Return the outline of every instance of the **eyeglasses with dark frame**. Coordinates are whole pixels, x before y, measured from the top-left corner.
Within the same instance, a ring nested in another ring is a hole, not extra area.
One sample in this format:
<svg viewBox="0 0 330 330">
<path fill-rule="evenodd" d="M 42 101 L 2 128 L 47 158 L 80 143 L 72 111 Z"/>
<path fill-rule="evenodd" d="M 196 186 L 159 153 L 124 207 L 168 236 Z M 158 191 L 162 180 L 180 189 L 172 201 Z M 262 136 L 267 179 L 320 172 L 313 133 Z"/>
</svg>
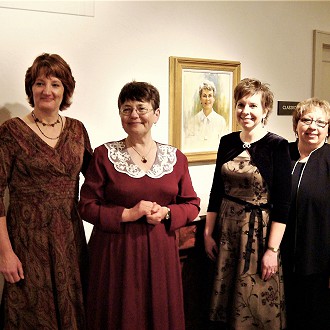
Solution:
<svg viewBox="0 0 330 330">
<path fill-rule="evenodd" d="M 121 109 L 120 110 L 120 114 L 126 116 L 130 116 L 134 110 L 136 111 L 138 115 L 144 115 L 153 110 L 155 109 L 149 109 L 143 106 L 137 106 L 136 108 L 130 107 L 125 107 Z"/>
<path fill-rule="evenodd" d="M 316 125 L 317 126 L 321 128 L 324 128 L 327 124 L 328 126 L 328 122 L 321 120 L 318 119 L 316 120 L 309 118 L 300 118 L 299 120 L 301 121 L 303 125 L 305 125 L 310 126 L 314 121 Z"/>
</svg>

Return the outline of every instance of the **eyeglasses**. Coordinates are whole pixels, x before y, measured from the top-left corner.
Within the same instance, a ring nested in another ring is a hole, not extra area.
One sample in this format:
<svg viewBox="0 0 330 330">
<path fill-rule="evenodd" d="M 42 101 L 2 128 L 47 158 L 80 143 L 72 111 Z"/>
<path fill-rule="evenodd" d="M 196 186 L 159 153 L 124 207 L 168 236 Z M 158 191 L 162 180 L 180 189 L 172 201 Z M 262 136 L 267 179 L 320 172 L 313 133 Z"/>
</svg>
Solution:
<svg viewBox="0 0 330 330">
<path fill-rule="evenodd" d="M 314 121 L 316 125 L 317 126 L 323 128 L 328 124 L 328 122 L 320 120 L 316 120 L 308 118 L 301 118 L 300 120 L 303 124 L 304 125 L 310 126 Z"/>
<path fill-rule="evenodd" d="M 155 109 L 149 109 L 143 106 L 139 106 L 135 108 L 130 107 L 126 107 L 122 109 L 120 109 L 120 114 L 126 116 L 130 116 L 135 109 L 137 113 L 139 115 L 144 115 L 153 110 Z"/>
</svg>

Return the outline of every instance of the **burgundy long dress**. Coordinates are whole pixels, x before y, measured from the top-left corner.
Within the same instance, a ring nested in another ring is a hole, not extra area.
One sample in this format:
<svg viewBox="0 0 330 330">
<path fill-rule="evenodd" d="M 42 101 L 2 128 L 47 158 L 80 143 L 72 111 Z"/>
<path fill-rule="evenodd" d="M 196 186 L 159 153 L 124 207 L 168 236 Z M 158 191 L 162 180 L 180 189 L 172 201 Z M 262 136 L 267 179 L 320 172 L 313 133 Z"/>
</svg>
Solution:
<svg viewBox="0 0 330 330">
<path fill-rule="evenodd" d="M 6 329 L 30 330 L 35 329 L 55 329 L 80 330 L 85 329 L 85 320 L 83 290 L 87 275 L 87 245 L 82 221 L 77 210 L 79 182 L 79 174 L 84 168 L 83 161 L 91 158 L 92 151 L 87 133 L 82 123 L 76 119 L 67 118 L 62 132 L 54 149 L 46 143 L 19 118 L 13 118 L 0 125 L 0 216 L 6 215 L 3 200 L 5 189 L 8 184 L 10 201 L 6 219 L 11 243 L 14 251 L 22 263 L 25 279 L 13 284 L 5 283 L 2 302 L 2 313 L 0 323 Z"/>
<path fill-rule="evenodd" d="M 175 238 L 175 230 L 196 218 L 199 211 L 199 200 L 192 186 L 186 157 L 176 148 L 158 143 L 156 159 L 151 169 L 146 173 L 141 170 L 132 161 L 123 141 L 107 143 L 97 148 L 82 187 L 79 208 L 82 218 L 95 225 L 89 242 L 90 262 L 90 271 L 87 304 L 88 329 L 145 330 L 184 330 L 184 318 L 182 288 L 178 251 Z M 124 208 L 131 208 L 142 200 L 153 201 L 163 206 L 168 206 L 171 211 L 171 220 L 157 225 L 149 225 L 144 217 L 135 222 L 121 223 L 121 216 Z"/>
</svg>

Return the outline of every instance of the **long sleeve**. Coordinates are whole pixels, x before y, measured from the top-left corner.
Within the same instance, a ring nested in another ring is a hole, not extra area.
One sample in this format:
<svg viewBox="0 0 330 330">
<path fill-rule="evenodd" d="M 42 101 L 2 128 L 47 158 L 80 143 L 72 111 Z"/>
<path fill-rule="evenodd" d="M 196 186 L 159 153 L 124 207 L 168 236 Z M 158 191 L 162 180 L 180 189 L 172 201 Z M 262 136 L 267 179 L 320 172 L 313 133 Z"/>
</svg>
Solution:
<svg viewBox="0 0 330 330">
<path fill-rule="evenodd" d="M 273 133 L 268 133 L 263 139 L 252 145 L 250 150 L 251 156 L 268 186 L 270 192 L 269 201 L 272 205 L 272 208 L 270 214 L 270 220 L 282 223 L 287 223 L 289 212 L 291 197 L 291 161 L 289 153 L 289 145 L 287 140 Z"/>
<path fill-rule="evenodd" d="M 5 191 L 7 184 L 7 172 L 8 174 L 6 163 L 4 152 L 2 148 L 0 146 L 0 217 L 5 216 L 5 210 L 4 197 Z"/>
<path fill-rule="evenodd" d="M 270 216 L 270 220 L 282 223 L 287 223 L 289 215 L 289 211 L 291 199 L 291 163 L 288 146 L 288 141 L 283 139 L 279 142 L 278 147 L 274 152 L 274 156 L 273 160 L 274 164 L 273 169 L 273 183 L 271 193 L 270 200 L 273 205 L 273 209 L 271 211 Z"/>
<path fill-rule="evenodd" d="M 90 142 L 89 136 L 85 127 L 82 125 L 83 126 L 84 144 L 84 153 L 82 167 L 81 171 L 83 175 L 85 175 L 89 164 L 92 157 L 93 151 Z"/>
<path fill-rule="evenodd" d="M 220 142 L 219 149 L 218 151 L 216 164 L 211 188 L 209 202 L 207 210 L 209 212 L 218 212 L 221 204 L 222 197 L 224 192 L 224 188 L 222 180 L 221 171 L 222 164 L 220 160 L 221 160 L 221 156 L 220 151 L 221 153 L 222 146 L 221 139 Z"/>
<path fill-rule="evenodd" d="M 78 205 L 79 213 L 84 220 L 96 226 L 108 231 L 119 232 L 120 230 L 120 226 L 122 213 L 125 207 L 106 202 L 105 187 L 108 179 L 107 175 L 107 171 L 103 164 L 109 160 L 103 156 L 107 155 L 101 152 L 99 147 L 95 151 L 86 173 L 85 180 L 80 192 L 80 200 Z"/>
<path fill-rule="evenodd" d="M 200 200 L 193 189 L 189 172 L 187 159 L 181 152 L 175 149 L 172 155 L 176 160 L 175 164 L 168 166 L 158 162 L 153 168 L 155 172 L 160 171 L 164 170 L 167 174 L 154 177 L 146 175 L 135 175 L 139 170 L 133 162 L 132 164 L 128 153 L 123 150 L 117 151 L 110 146 L 111 152 L 104 146 L 96 148 L 83 184 L 80 195 L 79 210 L 82 218 L 102 230 L 117 233 L 121 231 L 126 224 L 122 223 L 122 213 L 125 208 L 131 208 L 142 200 L 154 202 L 160 205 L 169 207 L 171 211 L 171 218 L 170 225 L 165 227 L 172 231 L 183 226 L 188 222 L 192 221 L 197 217 L 199 210 L 199 206 Z M 144 216 L 140 220 L 145 221 Z M 160 150 L 158 154 L 162 154 Z"/>
<path fill-rule="evenodd" d="M 7 124 L 5 123 L 0 126 L 0 217 L 5 215 L 5 211 L 4 194 L 10 180 L 12 164 L 14 163 L 15 153 L 16 153 L 15 144 L 11 137 L 7 128 Z"/>
<path fill-rule="evenodd" d="M 189 173 L 188 164 L 186 157 L 179 151 L 177 151 L 177 155 L 178 159 L 177 166 L 180 166 L 180 170 L 176 169 L 174 170 L 181 174 L 181 177 L 178 182 L 178 194 L 175 199 L 174 202 L 167 206 L 171 209 L 171 223 L 170 230 L 175 230 L 185 225 L 189 222 L 193 221 L 198 215 L 199 211 L 200 200 L 197 196 L 192 185 L 191 178 Z"/>
<path fill-rule="evenodd" d="M 221 169 L 223 164 L 241 153 L 243 150 L 242 144 L 239 137 L 239 132 L 233 132 L 233 133 L 226 135 L 221 138 L 218 150 L 216 163 L 212 185 L 211 189 L 210 194 L 209 202 L 207 212 L 218 212 L 220 207 L 221 202 L 224 192 L 224 187 L 221 174 Z"/>
</svg>

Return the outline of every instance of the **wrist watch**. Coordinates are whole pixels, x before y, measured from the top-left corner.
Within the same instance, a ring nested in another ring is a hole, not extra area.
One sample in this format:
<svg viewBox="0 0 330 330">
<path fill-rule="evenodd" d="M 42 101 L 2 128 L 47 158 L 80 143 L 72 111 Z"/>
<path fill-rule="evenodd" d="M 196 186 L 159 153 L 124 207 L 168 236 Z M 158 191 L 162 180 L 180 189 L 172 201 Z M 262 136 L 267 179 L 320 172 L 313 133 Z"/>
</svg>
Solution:
<svg viewBox="0 0 330 330">
<path fill-rule="evenodd" d="M 277 253 L 279 250 L 279 248 L 269 247 L 268 248 L 268 249 L 275 253 Z"/>
<path fill-rule="evenodd" d="M 170 208 L 167 207 L 167 213 L 165 217 L 165 220 L 169 220 L 171 216 L 171 213 Z"/>
</svg>

